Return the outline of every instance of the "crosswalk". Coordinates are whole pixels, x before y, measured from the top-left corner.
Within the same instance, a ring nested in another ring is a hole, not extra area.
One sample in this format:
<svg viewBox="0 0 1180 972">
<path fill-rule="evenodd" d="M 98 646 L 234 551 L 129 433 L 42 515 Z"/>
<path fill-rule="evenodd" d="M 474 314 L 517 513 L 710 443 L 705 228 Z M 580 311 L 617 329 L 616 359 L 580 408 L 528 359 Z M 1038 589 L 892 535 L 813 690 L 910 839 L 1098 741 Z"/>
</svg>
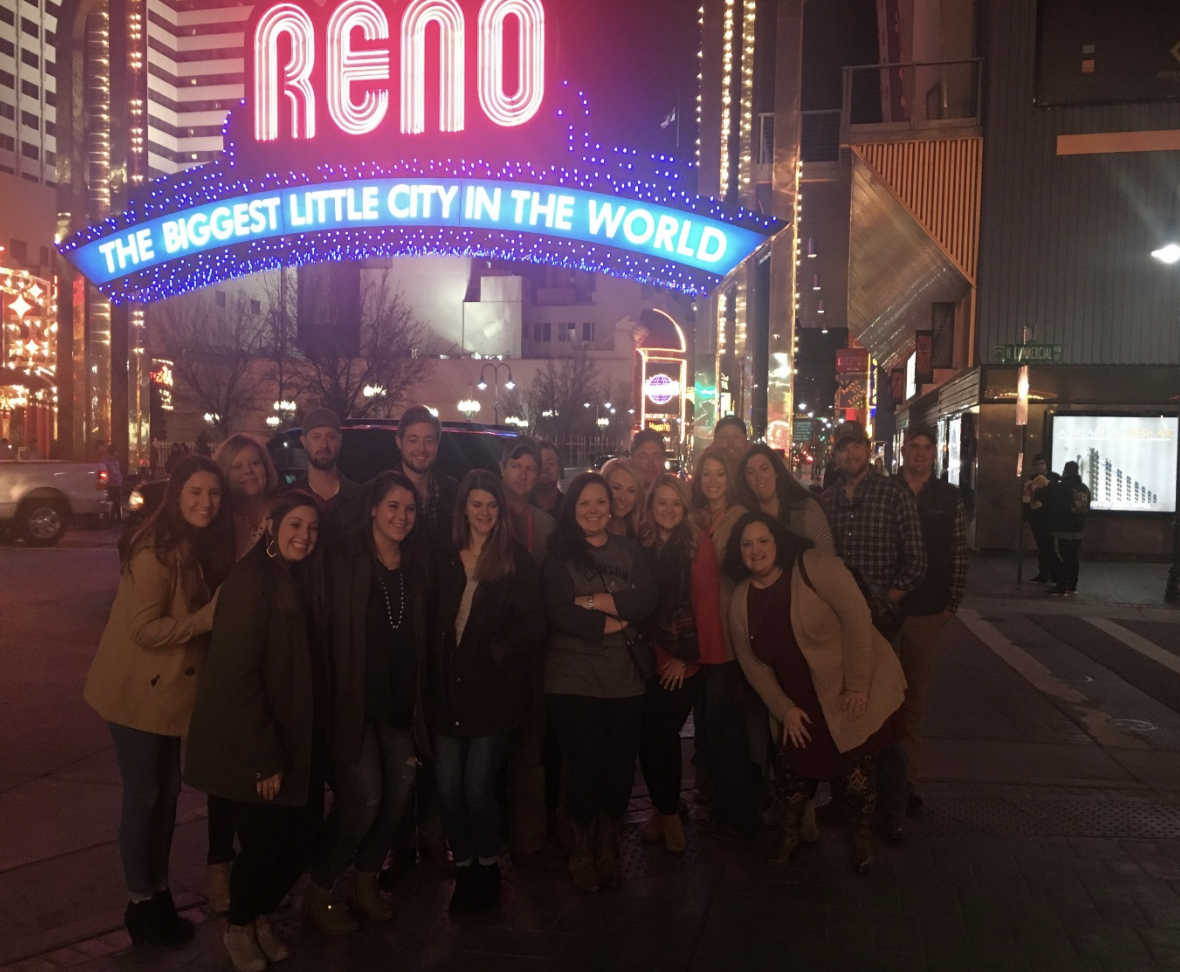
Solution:
<svg viewBox="0 0 1180 972">
<path fill-rule="evenodd" d="M 1167 668 L 1180 675 L 1180 656 L 1163 648 L 1146 638 L 1111 620 L 1100 617 L 1090 617 L 1086 619 L 1090 624 L 1114 638 L 1131 649 Z M 1176 638 L 1180 643 L 1180 627 L 1177 627 Z"/>
</svg>

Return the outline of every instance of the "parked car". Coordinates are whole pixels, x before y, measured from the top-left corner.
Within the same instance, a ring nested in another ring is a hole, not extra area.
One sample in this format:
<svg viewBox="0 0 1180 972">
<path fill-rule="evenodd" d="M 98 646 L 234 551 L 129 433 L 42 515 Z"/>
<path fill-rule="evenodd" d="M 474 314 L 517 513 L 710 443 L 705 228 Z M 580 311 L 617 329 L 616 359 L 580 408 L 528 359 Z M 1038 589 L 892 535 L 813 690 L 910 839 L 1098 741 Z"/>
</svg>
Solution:
<svg viewBox="0 0 1180 972">
<path fill-rule="evenodd" d="M 103 462 L 73 462 L 50 460 L 18 460 L 0 462 L 0 530 L 31 545 L 51 546 L 61 539 L 73 519 L 86 516 L 100 517 L 110 513 L 112 506 L 108 493 L 109 474 Z"/>
<path fill-rule="evenodd" d="M 401 461 L 396 441 L 397 420 L 348 419 L 342 422 L 343 441 L 339 464 L 342 473 L 355 482 L 364 483 Z M 498 472 L 504 440 L 517 437 L 516 431 L 500 427 L 461 422 L 444 422 L 438 457 L 438 469 L 458 480 L 474 467 Z M 300 430 L 296 428 L 279 433 L 270 440 L 268 448 L 282 481 L 291 484 L 307 470 L 308 462 L 300 441 Z M 168 478 L 160 478 L 143 483 L 132 490 L 128 501 L 129 523 L 133 525 L 141 521 L 161 502 Z"/>
</svg>

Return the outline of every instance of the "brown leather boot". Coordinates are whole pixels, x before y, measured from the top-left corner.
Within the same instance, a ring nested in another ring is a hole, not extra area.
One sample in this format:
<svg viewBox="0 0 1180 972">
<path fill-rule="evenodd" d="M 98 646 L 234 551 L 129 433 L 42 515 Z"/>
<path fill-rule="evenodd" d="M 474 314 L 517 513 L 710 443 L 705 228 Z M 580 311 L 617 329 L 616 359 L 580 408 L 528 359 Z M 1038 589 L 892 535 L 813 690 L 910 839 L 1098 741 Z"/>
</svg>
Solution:
<svg viewBox="0 0 1180 972">
<path fill-rule="evenodd" d="M 658 810 L 653 809 L 652 814 L 644 824 L 640 832 L 641 840 L 647 843 L 654 843 L 659 841 L 664 837 L 663 817 Z"/>
<path fill-rule="evenodd" d="M 593 829 L 580 824 L 572 818 L 568 818 L 569 836 L 572 845 L 568 857 L 568 864 L 575 887 L 586 893 L 597 893 L 600 888 L 600 880 L 595 861 Z"/>
<path fill-rule="evenodd" d="M 224 914 L 229 911 L 230 901 L 230 877 L 232 864 L 228 862 L 210 865 L 209 874 L 208 907 L 213 914 Z"/>
<path fill-rule="evenodd" d="M 355 875 L 354 898 L 356 906 L 368 920 L 377 923 L 389 922 L 394 916 L 394 910 L 382 895 L 378 885 L 378 874 L 357 871 Z"/>
<path fill-rule="evenodd" d="M 851 836 L 853 865 L 857 873 L 865 873 L 871 868 L 874 862 L 874 856 L 872 834 L 872 815 L 864 812 L 853 815 L 852 820 L 852 832 Z"/>
<path fill-rule="evenodd" d="M 784 866 L 789 863 L 790 859 L 801 840 L 801 827 L 808 799 L 804 794 L 792 794 L 784 805 L 780 826 L 783 835 L 779 848 L 767 861 L 773 866 Z"/>
<path fill-rule="evenodd" d="M 678 854 L 683 853 L 686 849 L 686 842 L 681 817 L 677 814 L 662 815 L 662 830 L 666 847 L 670 852 Z"/>
<path fill-rule="evenodd" d="M 305 917 L 320 931 L 330 935 L 340 935 L 356 931 L 360 927 L 345 905 L 332 902 L 332 890 L 318 886 L 314 881 L 309 881 L 304 892 L 303 905 Z"/>
<path fill-rule="evenodd" d="M 618 888 L 621 878 L 618 859 L 618 840 L 619 828 L 617 824 L 609 820 L 604 812 L 600 811 L 594 820 L 594 857 L 595 865 L 601 885 L 608 888 Z"/>
</svg>

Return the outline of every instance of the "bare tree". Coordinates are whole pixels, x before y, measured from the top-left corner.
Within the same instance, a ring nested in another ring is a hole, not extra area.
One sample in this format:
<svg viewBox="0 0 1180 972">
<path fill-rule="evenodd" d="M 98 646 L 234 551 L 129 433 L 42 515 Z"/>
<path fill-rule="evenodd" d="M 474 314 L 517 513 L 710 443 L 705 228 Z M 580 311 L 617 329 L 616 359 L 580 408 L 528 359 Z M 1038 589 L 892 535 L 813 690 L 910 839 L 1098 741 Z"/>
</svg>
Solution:
<svg viewBox="0 0 1180 972">
<path fill-rule="evenodd" d="M 595 404 L 604 401 L 599 371 L 583 348 L 578 347 L 570 357 L 559 359 L 549 359 L 543 368 L 538 370 L 528 388 L 522 395 L 517 391 L 509 403 L 512 413 L 524 412 L 531 430 L 536 434 L 556 439 L 566 440 L 575 435 L 591 432 L 595 427 Z"/>
<path fill-rule="evenodd" d="M 152 355 L 171 360 L 179 404 L 200 414 L 208 414 L 223 437 L 227 436 L 241 418 L 257 406 L 261 390 L 253 366 L 258 357 L 264 330 L 264 320 L 257 302 L 242 294 L 230 295 L 195 292 L 153 305 L 148 310 L 148 330 L 153 346 Z"/>
<path fill-rule="evenodd" d="M 431 357 L 437 353 L 437 339 L 429 327 L 417 318 L 399 290 L 390 286 L 390 270 L 368 271 L 361 274 L 359 304 L 359 339 L 355 349 L 344 348 L 339 342 L 319 341 L 303 348 L 304 359 L 299 365 L 294 382 L 305 404 L 326 406 L 343 416 L 363 417 L 380 415 L 387 416 L 406 398 L 409 391 L 428 376 L 432 367 Z M 338 324 L 344 329 L 356 322 L 336 319 L 347 309 L 323 305 L 318 320 L 330 327 Z"/>
</svg>

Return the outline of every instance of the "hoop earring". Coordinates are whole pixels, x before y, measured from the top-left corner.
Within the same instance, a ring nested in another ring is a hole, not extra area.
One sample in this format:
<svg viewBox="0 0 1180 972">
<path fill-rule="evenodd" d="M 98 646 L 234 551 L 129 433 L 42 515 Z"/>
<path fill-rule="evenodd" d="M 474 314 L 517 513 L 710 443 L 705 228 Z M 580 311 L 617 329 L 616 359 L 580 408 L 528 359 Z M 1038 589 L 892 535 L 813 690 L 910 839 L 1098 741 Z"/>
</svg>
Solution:
<svg viewBox="0 0 1180 972">
<path fill-rule="evenodd" d="M 279 552 L 277 546 L 277 540 L 272 538 L 266 548 L 266 553 L 269 558 L 273 559 L 277 557 Z"/>
</svg>

